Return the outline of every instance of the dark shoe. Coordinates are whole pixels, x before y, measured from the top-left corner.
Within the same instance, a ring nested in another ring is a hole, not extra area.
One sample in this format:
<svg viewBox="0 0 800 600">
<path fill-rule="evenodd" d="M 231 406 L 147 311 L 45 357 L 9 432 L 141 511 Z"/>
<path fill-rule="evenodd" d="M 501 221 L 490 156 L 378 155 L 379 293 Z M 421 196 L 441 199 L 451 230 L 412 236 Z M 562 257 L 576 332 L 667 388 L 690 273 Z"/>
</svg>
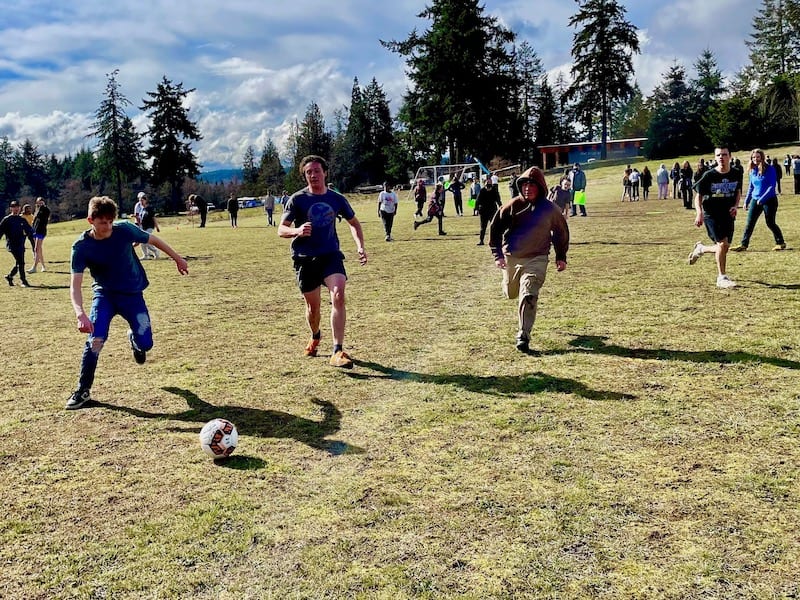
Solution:
<svg viewBox="0 0 800 600">
<path fill-rule="evenodd" d="M 525 353 L 529 352 L 529 338 L 521 332 L 517 336 L 515 345 L 517 350 Z"/>
<path fill-rule="evenodd" d="M 443 231 L 439 231 L 438 234 L 442 236 L 447 235 L 447 233 Z"/>
<path fill-rule="evenodd" d="M 479 246 L 483 246 L 484 244 L 484 242 L 482 241 L 480 241 L 475 245 Z"/>
<path fill-rule="evenodd" d="M 90 390 L 88 389 L 78 389 L 72 393 L 65 406 L 65 410 L 73 410 L 78 409 L 85 405 L 86 403 L 91 401 Z"/>
<path fill-rule="evenodd" d="M 146 360 L 146 352 L 138 348 L 134 340 L 133 332 L 130 330 L 128 330 L 128 335 L 134 359 L 137 364 L 144 364 Z"/>
<path fill-rule="evenodd" d="M 21 282 L 21 286 L 25 288 L 31 287 L 28 281 L 26 280 L 22 280 Z"/>
<path fill-rule="evenodd" d="M 7 280 L 8 284 L 8 285 L 13 287 L 13 280 L 12 276 L 8 275 L 4 277 Z"/>
<path fill-rule="evenodd" d="M 413 229 L 415 230 L 419 227 L 420 223 L 421 222 L 415 221 L 413 225 Z"/>
</svg>

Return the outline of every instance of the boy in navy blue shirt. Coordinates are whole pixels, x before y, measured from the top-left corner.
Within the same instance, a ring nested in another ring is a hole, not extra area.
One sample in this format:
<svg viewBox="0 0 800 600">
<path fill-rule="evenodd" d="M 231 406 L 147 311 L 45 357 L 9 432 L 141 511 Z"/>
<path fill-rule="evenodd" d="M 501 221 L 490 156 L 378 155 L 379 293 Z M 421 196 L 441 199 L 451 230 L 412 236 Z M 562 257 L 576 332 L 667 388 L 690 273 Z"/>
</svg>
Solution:
<svg viewBox="0 0 800 600">
<path fill-rule="evenodd" d="M 128 335 L 134 358 L 139 365 L 145 362 L 147 352 L 153 345 L 150 317 L 144 301 L 143 291 L 149 283 L 145 272 L 134 250 L 134 244 L 150 244 L 161 250 L 175 261 L 179 274 L 188 274 L 187 262 L 164 241 L 127 222 L 114 223 L 117 213 L 117 205 L 110 197 L 92 197 L 89 203 L 88 220 L 92 227 L 80 235 L 72 247 L 70 296 L 77 319 L 78 331 L 88 334 L 82 358 L 78 387 L 66 403 L 66 410 L 78 409 L 91 400 L 90 390 L 93 383 L 99 355 L 107 338 L 111 320 L 118 313 L 130 324 Z M 88 268 L 93 278 L 93 298 L 89 316 L 84 312 L 82 289 L 83 273 Z"/>
<path fill-rule="evenodd" d="M 11 201 L 10 206 L 11 213 L 0 221 L 0 238 L 6 236 L 6 244 L 7 250 L 13 255 L 16 264 L 5 278 L 10 286 L 13 286 L 13 278 L 18 271 L 22 287 L 29 287 L 24 266 L 25 243 L 26 239 L 33 240 L 33 231 L 28 223 L 20 214 L 20 204 L 16 201 Z"/>
</svg>

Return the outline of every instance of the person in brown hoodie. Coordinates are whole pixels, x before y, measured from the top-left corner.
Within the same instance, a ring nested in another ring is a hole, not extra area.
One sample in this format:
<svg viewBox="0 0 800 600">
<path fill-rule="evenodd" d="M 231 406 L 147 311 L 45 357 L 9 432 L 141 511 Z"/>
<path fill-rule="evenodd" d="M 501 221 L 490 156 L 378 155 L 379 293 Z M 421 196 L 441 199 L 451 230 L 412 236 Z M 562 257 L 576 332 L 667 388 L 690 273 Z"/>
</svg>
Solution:
<svg viewBox="0 0 800 600">
<path fill-rule="evenodd" d="M 517 184 L 520 194 L 501 207 L 494 216 L 490 225 L 489 245 L 497 267 L 503 270 L 502 288 L 505 298 L 518 300 L 518 312 L 519 326 L 516 338 L 516 348 L 522 352 L 529 352 L 530 333 L 535 321 L 540 287 L 544 284 L 551 245 L 555 250 L 556 267 L 558 271 L 566 270 L 569 242 L 569 231 L 567 223 L 558 207 L 547 199 L 547 183 L 541 170 L 537 167 L 531 167 L 520 175 Z"/>
</svg>

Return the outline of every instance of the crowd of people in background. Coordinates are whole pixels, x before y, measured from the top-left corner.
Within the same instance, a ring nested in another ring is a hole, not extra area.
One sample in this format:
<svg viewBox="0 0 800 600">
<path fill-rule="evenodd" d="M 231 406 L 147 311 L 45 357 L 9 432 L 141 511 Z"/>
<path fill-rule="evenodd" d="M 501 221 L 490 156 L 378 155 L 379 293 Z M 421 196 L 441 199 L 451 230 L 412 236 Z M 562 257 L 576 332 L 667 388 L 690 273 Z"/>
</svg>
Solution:
<svg viewBox="0 0 800 600">
<path fill-rule="evenodd" d="M 515 345 L 526 352 L 550 249 L 555 247 L 558 271 L 566 269 L 566 253 L 569 243 L 568 218 L 587 215 L 586 204 L 587 175 L 577 161 L 562 172 L 555 184 L 548 188 L 543 172 L 535 167 L 508 178 L 510 201 L 502 202 L 498 173 L 451 174 L 431 183 L 419 178 L 413 183 L 414 229 L 437 220 L 439 235 L 443 236 L 447 193 L 453 194 L 453 216 L 464 217 L 463 195 L 466 190 L 473 216 L 479 217 L 478 246 L 489 244 L 497 266 L 503 270 L 504 296 L 519 300 L 519 326 Z M 759 149 L 752 150 L 748 167 L 749 185 L 744 193 L 744 165 L 724 146 L 716 148 L 713 159 L 699 158 L 694 168 L 688 160 L 674 163 L 670 169 L 662 162 L 653 175 L 648 165 L 626 165 L 622 177 L 621 202 L 647 201 L 655 179 L 658 200 L 670 199 L 679 199 L 685 209 L 695 209 L 695 226 L 704 226 L 712 243 L 696 242 L 687 260 L 692 265 L 706 254 L 714 254 L 717 270 L 717 288 L 731 288 L 737 285 L 727 274 L 727 253 L 746 251 L 761 214 L 775 241 L 774 250 L 786 249 L 783 233 L 776 220 L 782 175 L 794 175 L 794 194 L 800 194 L 800 155 L 787 155 L 781 160 L 771 158 Z M 299 287 L 306 301 L 311 337 L 304 354 L 315 357 L 320 338 L 319 321 L 320 285 L 325 285 L 331 290 L 333 350 L 331 365 L 348 368 L 354 363 L 343 349 L 344 325 L 344 272 L 338 245 L 317 247 L 311 237 L 311 223 L 330 229 L 336 220 L 348 220 L 362 265 L 366 262 L 361 227 L 345 197 L 326 181 L 327 165 L 321 157 L 309 157 L 302 170 L 309 186 L 290 197 L 285 189 L 279 197 L 269 191 L 261 198 L 267 227 L 278 227 L 279 236 L 293 238 L 292 250 Z M 23 287 L 30 287 L 25 275 L 46 270 L 43 248 L 50 212 L 43 198 L 37 198 L 34 208 L 12 201 L 9 214 L 0 221 L 0 232 L 15 263 L 5 278 L 11 287 L 17 275 Z M 140 260 L 157 259 L 164 250 L 178 263 L 179 271 L 185 272 L 185 266 L 170 247 L 153 235 L 161 229 L 146 192 L 138 192 L 131 226 L 143 233 L 126 237 L 136 257 L 135 247 L 141 247 Z M 393 226 L 400 202 L 392 182 L 385 182 L 377 198 L 377 215 L 382 224 L 385 242 L 393 241 Z M 90 238 L 105 239 L 105 221 L 116 215 L 116 206 L 109 198 L 94 198 L 90 211 Z M 86 403 L 98 349 L 87 345 L 80 383 L 66 408 L 77 408 Z M 200 228 L 205 227 L 209 205 L 199 194 L 191 194 L 187 200 L 187 211 L 200 214 Z M 749 211 L 740 243 L 732 246 L 735 220 L 739 208 Z M 152 342 L 134 334 L 130 341 L 137 362 L 142 360 Z M 232 229 L 238 228 L 239 200 L 231 194 L 225 205 Z M 81 330 L 93 334 L 83 315 L 80 298 L 72 297 Z M 29 243 L 35 260 L 29 269 L 25 268 L 25 243 Z M 319 214 L 319 197 L 336 210 Z M 280 204 L 282 215 L 278 221 L 273 213 Z M 123 314 L 124 306 L 112 309 Z M 507 267 L 513 262 L 514 274 Z"/>
</svg>

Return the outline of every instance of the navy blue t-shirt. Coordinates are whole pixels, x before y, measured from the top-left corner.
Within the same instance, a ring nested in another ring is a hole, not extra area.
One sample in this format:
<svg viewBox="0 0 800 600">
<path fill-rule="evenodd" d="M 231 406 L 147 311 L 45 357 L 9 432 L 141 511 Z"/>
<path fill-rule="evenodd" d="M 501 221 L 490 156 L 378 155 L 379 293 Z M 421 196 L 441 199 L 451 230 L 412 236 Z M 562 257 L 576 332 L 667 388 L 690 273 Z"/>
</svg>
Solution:
<svg viewBox="0 0 800 600">
<path fill-rule="evenodd" d="M 294 238 L 291 243 L 292 257 L 319 256 L 339 252 L 340 247 L 336 229 L 336 218 L 339 214 L 346 220 L 350 220 L 355 216 L 355 212 L 344 196 L 332 190 L 327 190 L 324 194 L 316 195 L 311 193 L 306 187 L 293 195 L 286 204 L 281 218 L 281 222 L 290 221 L 296 228 L 309 221 L 312 225 L 311 236 Z"/>
<path fill-rule="evenodd" d="M 149 283 L 144 269 L 133 247 L 133 243 L 148 243 L 150 234 L 127 222 L 114 222 L 110 236 L 106 239 L 98 240 L 89 235 L 89 231 L 83 232 L 73 244 L 71 252 L 71 273 L 82 273 L 88 268 L 94 280 L 93 289 L 97 291 L 107 291 L 125 293 L 134 293 L 143 291 Z"/>
<path fill-rule="evenodd" d="M 692 188 L 701 195 L 703 210 L 709 214 L 723 214 L 728 213 L 735 203 L 737 190 L 742 190 L 743 172 L 731 167 L 728 172 L 723 174 L 715 169 L 708 169 Z"/>
</svg>

